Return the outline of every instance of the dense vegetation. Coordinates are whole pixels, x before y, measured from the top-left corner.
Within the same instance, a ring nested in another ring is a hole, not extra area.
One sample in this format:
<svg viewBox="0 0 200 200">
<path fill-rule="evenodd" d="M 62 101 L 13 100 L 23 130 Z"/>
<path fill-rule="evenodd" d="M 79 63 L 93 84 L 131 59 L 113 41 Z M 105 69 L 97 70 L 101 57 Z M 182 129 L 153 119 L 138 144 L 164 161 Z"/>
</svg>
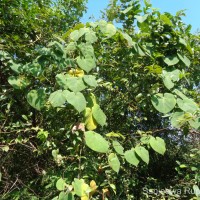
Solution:
<svg viewBox="0 0 200 200">
<path fill-rule="evenodd" d="M 139 0 L 132 1 L 128 0 L 113 1 L 108 6 L 103 16 L 104 20 L 82 24 L 80 20 L 86 10 L 87 1 L 81 0 L 44 1 L 22 0 L 1 0 L 0 5 L 0 154 L 0 199 L 63 200 L 79 199 L 83 200 L 160 199 L 200 199 L 200 131 L 200 97 L 199 93 L 200 67 L 200 34 L 191 34 L 191 25 L 185 25 L 182 21 L 185 12 L 180 11 L 174 16 L 169 13 L 161 13 L 157 10 L 146 0 L 142 6 Z M 120 24 L 119 28 L 114 27 L 113 22 Z"/>
</svg>

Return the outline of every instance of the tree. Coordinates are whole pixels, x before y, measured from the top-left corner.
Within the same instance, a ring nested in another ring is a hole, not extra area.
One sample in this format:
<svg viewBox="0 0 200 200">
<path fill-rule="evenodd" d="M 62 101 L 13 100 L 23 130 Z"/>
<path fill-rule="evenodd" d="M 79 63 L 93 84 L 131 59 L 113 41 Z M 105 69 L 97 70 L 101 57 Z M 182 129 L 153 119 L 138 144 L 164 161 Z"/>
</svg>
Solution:
<svg viewBox="0 0 200 200">
<path fill-rule="evenodd" d="M 174 16 L 168 13 L 162 13 L 150 9 L 151 5 L 147 1 L 142 13 L 138 0 L 134 5 L 126 5 L 126 11 L 122 12 L 125 16 L 137 8 L 137 15 L 132 15 L 131 21 L 125 21 L 124 29 L 117 29 L 114 25 L 103 20 L 95 23 L 79 24 L 69 30 L 60 37 L 55 38 L 46 45 L 42 43 L 40 48 L 33 49 L 35 52 L 31 59 L 27 59 L 17 63 L 4 51 L 2 54 L 10 67 L 8 81 L 10 85 L 2 93 L 2 121 L 1 132 L 3 165 L 1 186 L 3 191 L 2 198 L 7 199 L 27 198 L 32 199 L 125 199 L 158 198 L 157 193 L 149 194 L 148 188 L 155 187 L 156 183 L 161 188 L 180 187 L 184 189 L 184 184 L 177 184 L 173 182 L 175 178 L 182 180 L 183 175 L 187 176 L 187 172 L 181 172 L 186 156 L 181 156 L 179 151 L 187 153 L 191 150 L 189 146 L 193 141 L 192 148 L 198 145 L 198 140 L 194 142 L 190 136 L 197 133 L 200 127 L 199 114 L 198 95 L 198 76 L 194 75 L 198 60 L 199 52 L 194 45 L 198 42 L 198 36 L 192 35 L 187 27 L 181 23 L 181 12 Z M 198 197 L 198 178 L 199 168 L 196 164 L 199 157 L 194 160 L 187 159 L 188 164 L 196 168 L 190 178 L 191 182 L 186 187 L 193 187 Z M 139 32 L 135 32 L 132 24 L 136 19 Z M 172 194 L 170 198 L 183 198 L 185 194 L 176 195 Z M 169 173 L 162 169 L 166 166 L 170 168 Z M 177 167 L 175 159 L 180 159 Z M 164 193 L 160 197 L 170 196 Z M 187 197 L 194 197 L 188 193 Z M 196 156 L 198 152 L 194 150 Z"/>
</svg>

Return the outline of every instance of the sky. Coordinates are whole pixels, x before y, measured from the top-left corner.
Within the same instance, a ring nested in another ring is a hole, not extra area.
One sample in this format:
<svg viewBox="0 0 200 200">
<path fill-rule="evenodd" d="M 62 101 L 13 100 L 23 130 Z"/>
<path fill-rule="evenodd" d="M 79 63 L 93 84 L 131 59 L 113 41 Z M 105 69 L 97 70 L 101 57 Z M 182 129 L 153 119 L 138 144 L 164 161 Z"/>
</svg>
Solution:
<svg viewBox="0 0 200 200">
<path fill-rule="evenodd" d="M 195 33 L 199 28 L 200 30 L 200 0 L 151 0 L 151 2 L 154 8 L 159 8 L 160 12 L 168 12 L 174 15 L 177 11 L 182 10 L 186 10 L 185 12 L 187 16 L 183 18 L 183 22 L 187 24 L 191 24 L 192 26 L 192 32 Z M 87 13 L 83 16 L 82 21 L 84 23 L 88 21 L 93 21 L 97 20 L 101 18 L 101 13 L 100 11 L 105 9 L 107 6 L 109 2 L 109 0 L 88 0 L 88 4 L 87 5 L 88 9 Z M 92 17 L 92 20 L 89 20 L 89 17 Z"/>
</svg>

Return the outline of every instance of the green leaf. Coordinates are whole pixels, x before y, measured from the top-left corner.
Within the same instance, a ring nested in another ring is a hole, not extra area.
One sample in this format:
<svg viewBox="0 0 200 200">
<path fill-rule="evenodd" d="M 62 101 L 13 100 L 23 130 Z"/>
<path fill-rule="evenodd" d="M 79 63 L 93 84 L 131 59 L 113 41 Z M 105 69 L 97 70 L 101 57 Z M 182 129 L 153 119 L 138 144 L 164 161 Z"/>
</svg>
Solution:
<svg viewBox="0 0 200 200">
<path fill-rule="evenodd" d="M 91 30 L 85 34 L 85 40 L 90 43 L 92 43 L 96 42 L 98 38 L 97 37 L 94 31 Z"/>
<path fill-rule="evenodd" d="M 108 152 L 109 144 L 101 135 L 92 131 L 88 131 L 83 134 L 85 134 L 85 138 L 86 144 L 89 148 L 97 152 L 103 153 L 107 153 Z"/>
<path fill-rule="evenodd" d="M 193 185 L 194 194 L 198 197 L 200 197 L 200 190 L 198 186 L 197 185 Z"/>
<path fill-rule="evenodd" d="M 89 185 L 86 184 L 83 179 L 79 179 L 75 178 L 73 183 L 71 184 L 73 185 L 75 194 L 79 196 L 80 197 L 81 197 L 85 196 L 89 193 L 90 189 Z"/>
<path fill-rule="evenodd" d="M 148 14 L 143 15 L 145 16 L 140 16 L 136 15 L 135 17 L 139 23 L 142 23 L 147 19 L 148 15 Z"/>
<path fill-rule="evenodd" d="M 80 43 L 78 46 L 78 47 L 81 51 L 81 52 L 85 58 L 86 56 L 91 57 L 93 57 L 91 58 L 95 57 L 94 53 L 94 49 L 92 45 L 88 43 Z"/>
<path fill-rule="evenodd" d="M 82 77 L 71 77 L 67 78 L 67 85 L 71 91 L 76 92 L 74 93 L 79 92 L 85 89 L 86 87 L 82 79 Z"/>
<path fill-rule="evenodd" d="M 189 67 L 191 63 L 189 59 L 184 55 L 182 55 L 178 53 L 179 54 L 177 54 L 181 61 L 188 67 Z"/>
<path fill-rule="evenodd" d="M 164 155 L 164 154 L 166 150 L 165 143 L 163 139 L 159 137 L 154 138 L 156 137 L 151 137 L 149 141 L 150 145 L 151 146 L 153 150 L 162 155 Z"/>
<path fill-rule="evenodd" d="M 174 84 L 171 79 L 170 76 L 166 75 L 163 77 L 163 82 L 167 89 L 169 89 L 169 90 L 173 88 L 174 86 Z"/>
<path fill-rule="evenodd" d="M 77 59 L 77 63 L 81 69 L 82 69 L 88 73 L 90 71 L 97 66 L 96 65 L 94 58 L 90 56 L 86 56 L 85 58 L 81 57 L 83 58 L 79 57 Z"/>
<path fill-rule="evenodd" d="M 184 120 L 184 112 L 176 112 L 172 114 L 171 117 L 171 122 L 172 126 L 176 128 L 180 128 L 183 124 Z"/>
<path fill-rule="evenodd" d="M 49 101 L 53 107 L 60 107 L 64 104 L 66 100 L 63 94 L 62 90 L 58 90 L 50 94 Z"/>
<path fill-rule="evenodd" d="M 90 86 L 93 87 L 97 87 L 98 86 L 95 76 L 91 75 L 85 75 L 83 78 L 86 83 Z"/>
<path fill-rule="evenodd" d="M 93 116 L 96 121 L 96 122 L 102 126 L 104 126 L 106 123 L 106 116 L 102 110 L 101 109 L 99 105 L 97 104 L 95 104 L 92 108 L 92 112 Z"/>
<path fill-rule="evenodd" d="M 30 83 L 27 78 L 26 78 L 22 76 L 17 77 L 13 76 L 10 76 L 8 79 L 8 83 L 14 87 L 16 89 L 23 89 L 27 87 Z"/>
<path fill-rule="evenodd" d="M 75 41 L 77 41 L 80 37 L 79 32 L 80 31 L 76 30 L 72 32 L 71 31 L 70 38 L 71 39 Z"/>
<path fill-rule="evenodd" d="M 200 127 L 200 118 L 195 118 L 197 119 L 190 120 L 189 123 L 194 129 L 198 130 Z"/>
<path fill-rule="evenodd" d="M 56 76 L 56 80 L 59 85 L 60 86 L 65 89 L 68 89 L 67 80 L 67 76 L 63 73 L 61 74 L 57 74 Z"/>
<path fill-rule="evenodd" d="M 0 171 L 0 183 L 2 180 L 2 173 Z"/>
<path fill-rule="evenodd" d="M 112 143 L 113 146 L 116 152 L 121 155 L 124 155 L 124 149 L 120 143 L 117 141 L 115 139 Z"/>
<path fill-rule="evenodd" d="M 172 22 L 171 21 L 167 16 L 168 15 L 163 14 L 159 16 L 161 17 L 160 18 L 163 23 L 169 25 L 169 26 L 173 26 Z"/>
<path fill-rule="evenodd" d="M 137 43 L 133 42 L 133 46 L 136 52 L 141 56 L 145 56 L 145 54 Z"/>
<path fill-rule="evenodd" d="M 160 112 L 165 114 L 170 112 L 175 106 L 176 104 L 176 100 L 173 94 L 167 93 L 163 94 L 160 93 L 153 95 L 151 99 L 151 101 L 154 107 Z"/>
<path fill-rule="evenodd" d="M 149 163 L 149 153 L 144 147 L 140 146 L 136 146 L 135 149 L 135 151 L 140 158 L 147 164 Z"/>
<path fill-rule="evenodd" d="M 140 161 L 139 160 L 137 157 L 137 156 L 134 150 L 127 150 L 129 151 L 125 151 L 124 155 L 127 162 L 137 167 Z"/>
<path fill-rule="evenodd" d="M 118 173 L 120 168 L 120 163 L 118 158 L 116 154 L 112 153 L 108 156 L 108 162 L 110 166 L 114 171 Z"/>
<path fill-rule="evenodd" d="M 171 66 L 176 65 L 179 61 L 178 57 L 174 55 L 172 56 L 167 56 L 164 58 L 164 62 L 169 66 Z"/>
<path fill-rule="evenodd" d="M 41 108 L 43 108 L 46 102 L 46 95 L 44 90 L 43 89 L 39 89 L 37 90 L 31 90 L 27 95 L 27 100 L 30 105 L 37 110 L 39 110 L 40 112 Z"/>
<path fill-rule="evenodd" d="M 63 191 L 65 189 L 66 185 L 65 180 L 64 181 L 61 177 L 56 183 L 56 187 L 59 191 Z"/>
<path fill-rule="evenodd" d="M 114 25 L 112 24 L 108 24 L 104 27 L 102 28 L 100 28 L 103 34 L 107 36 L 109 38 L 115 35 L 116 33 L 116 29 Z"/>
<path fill-rule="evenodd" d="M 72 193 L 68 193 L 62 192 L 59 194 L 58 200 L 74 200 L 74 195 Z"/>
<path fill-rule="evenodd" d="M 177 103 L 180 109 L 184 110 L 183 111 L 192 113 L 198 110 L 198 106 L 192 99 L 186 98 L 182 99 L 178 98 L 177 101 Z"/>
<path fill-rule="evenodd" d="M 83 111 L 86 107 L 86 102 L 85 98 L 83 94 L 79 92 L 76 93 L 68 91 L 69 90 L 64 90 L 63 93 L 64 98 L 68 101 L 67 102 L 73 106 L 74 106 L 74 107 L 79 113 Z"/>
<path fill-rule="evenodd" d="M 131 37 L 126 33 L 121 33 L 124 38 L 124 40 L 125 38 L 128 44 L 128 46 L 131 46 L 129 47 L 133 46 L 134 43 Z"/>
<path fill-rule="evenodd" d="M 13 62 L 12 63 L 10 66 L 11 69 L 18 74 L 21 72 L 22 72 L 22 68 L 20 64 L 17 64 Z"/>
</svg>

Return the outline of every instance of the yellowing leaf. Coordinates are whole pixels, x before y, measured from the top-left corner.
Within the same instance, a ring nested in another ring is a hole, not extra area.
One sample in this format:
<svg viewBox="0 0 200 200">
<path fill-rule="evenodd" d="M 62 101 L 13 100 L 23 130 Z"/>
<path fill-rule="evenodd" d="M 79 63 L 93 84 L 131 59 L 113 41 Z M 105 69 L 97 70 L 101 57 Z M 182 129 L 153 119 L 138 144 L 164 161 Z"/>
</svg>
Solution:
<svg viewBox="0 0 200 200">
<path fill-rule="evenodd" d="M 85 127 L 89 130 L 93 130 L 97 128 L 97 124 L 95 120 L 92 115 L 92 110 L 91 109 L 87 107 L 85 110 L 84 115 Z"/>
</svg>

